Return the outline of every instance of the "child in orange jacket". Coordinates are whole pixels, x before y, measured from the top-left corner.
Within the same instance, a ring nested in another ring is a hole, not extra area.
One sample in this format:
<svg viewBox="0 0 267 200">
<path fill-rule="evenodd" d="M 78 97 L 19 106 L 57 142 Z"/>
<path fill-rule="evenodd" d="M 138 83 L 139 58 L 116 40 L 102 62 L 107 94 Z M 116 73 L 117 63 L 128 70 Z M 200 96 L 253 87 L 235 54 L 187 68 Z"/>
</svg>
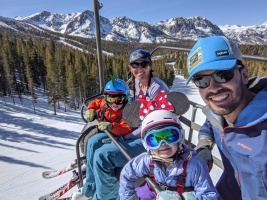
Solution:
<svg viewBox="0 0 267 200">
<path fill-rule="evenodd" d="M 86 152 L 86 146 L 88 139 L 98 132 L 98 130 L 103 131 L 108 130 L 117 136 L 124 136 L 132 131 L 132 127 L 127 124 L 122 117 L 123 108 L 127 104 L 129 95 L 130 95 L 130 91 L 128 86 L 126 82 L 120 79 L 111 80 L 105 85 L 103 93 L 105 98 L 100 99 L 96 99 L 92 101 L 88 104 L 86 113 L 85 114 L 85 118 L 89 123 L 97 118 L 99 122 L 97 129 L 92 130 L 84 139 L 85 145 L 82 142 L 81 147 L 82 153 Z"/>
</svg>

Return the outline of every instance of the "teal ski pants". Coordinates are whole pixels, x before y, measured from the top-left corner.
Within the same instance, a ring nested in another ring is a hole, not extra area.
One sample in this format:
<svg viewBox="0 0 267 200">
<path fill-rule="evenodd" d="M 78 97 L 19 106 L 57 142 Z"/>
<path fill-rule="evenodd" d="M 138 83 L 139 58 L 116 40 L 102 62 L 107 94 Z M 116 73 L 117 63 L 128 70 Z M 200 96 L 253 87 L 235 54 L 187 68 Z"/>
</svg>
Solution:
<svg viewBox="0 0 267 200">
<path fill-rule="evenodd" d="M 114 200 L 119 199 L 118 191 L 119 187 L 119 183 L 115 175 L 115 169 L 118 167 L 123 167 L 128 161 L 118 148 L 114 143 L 103 143 L 102 140 L 109 137 L 104 133 L 98 133 L 89 139 L 87 144 L 86 161 L 86 180 L 82 192 L 85 196 L 89 197 L 93 197 L 93 200 Z M 122 146 L 131 157 L 136 156 L 145 151 L 140 138 L 131 140 L 124 140 L 120 137 L 116 138 Z"/>
</svg>

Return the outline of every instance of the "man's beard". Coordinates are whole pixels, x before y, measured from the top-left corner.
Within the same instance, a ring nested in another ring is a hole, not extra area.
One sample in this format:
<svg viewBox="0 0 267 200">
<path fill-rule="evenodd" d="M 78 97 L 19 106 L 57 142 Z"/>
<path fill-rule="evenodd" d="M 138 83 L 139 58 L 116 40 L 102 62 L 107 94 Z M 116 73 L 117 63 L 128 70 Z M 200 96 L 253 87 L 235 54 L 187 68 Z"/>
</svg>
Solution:
<svg viewBox="0 0 267 200">
<path fill-rule="evenodd" d="M 243 81 L 240 81 L 235 93 L 231 90 L 227 89 L 224 89 L 224 88 L 220 90 L 215 94 L 210 94 L 212 93 L 207 94 L 206 99 L 210 96 L 219 94 L 223 92 L 228 92 L 231 96 L 232 94 L 233 99 L 230 103 L 223 106 L 218 107 L 218 106 L 212 104 L 210 99 L 207 103 L 206 101 L 206 103 L 211 109 L 215 114 L 222 116 L 227 115 L 233 112 L 240 104 L 242 100 L 244 93 L 244 86 L 242 82 Z"/>
</svg>

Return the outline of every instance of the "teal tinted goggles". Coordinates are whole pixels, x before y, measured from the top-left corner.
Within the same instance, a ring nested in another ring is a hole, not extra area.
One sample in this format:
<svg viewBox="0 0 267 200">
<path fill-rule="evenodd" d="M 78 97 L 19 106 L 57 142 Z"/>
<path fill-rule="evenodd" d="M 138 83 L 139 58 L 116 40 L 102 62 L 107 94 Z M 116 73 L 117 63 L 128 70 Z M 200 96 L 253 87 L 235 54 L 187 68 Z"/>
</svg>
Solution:
<svg viewBox="0 0 267 200">
<path fill-rule="evenodd" d="M 161 145 L 164 142 L 168 144 L 168 145 L 172 145 L 176 144 L 181 141 L 182 137 L 183 139 L 183 134 L 181 130 L 176 127 L 172 126 L 168 126 L 163 128 L 149 131 L 146 134 L 144 138 L 144 140 L 146 144 L 148 149 L 153 150 L 158 149 Z"/>
</svg>

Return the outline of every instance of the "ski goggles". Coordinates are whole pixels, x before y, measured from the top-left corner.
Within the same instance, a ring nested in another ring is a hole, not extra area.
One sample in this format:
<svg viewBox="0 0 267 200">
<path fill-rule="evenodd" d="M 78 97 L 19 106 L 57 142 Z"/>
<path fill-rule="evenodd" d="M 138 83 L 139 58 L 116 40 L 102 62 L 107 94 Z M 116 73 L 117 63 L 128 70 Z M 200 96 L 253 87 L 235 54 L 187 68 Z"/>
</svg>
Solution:
<svg viewBox="0 0 267 200">
<path fill-rule="evenodd" d="M 140 65 L 142 68 L 146 68 L 152 63 L 148 62 L 145 62 L 137 63 L 135 62 L 130 64 L 132 68 L 137 69 Z"/>
<path fill-rule="evenodd" d="M 123 104 L 125 102 L 126 98 L 126 96 L 115 96 L 105 95 L 105 98 L 107 102 L 111 104 L 115 103 L 117 105 Z"/>
<path fill-rule="evenodd" d="M 205 88 L 209 87 L 211 79 L 213 79 L 216 83 L 220 84 L 228 82 L 235 76 L 234 71 L 235 69 L 243 67 L 244 66 L 238 65 L 233 68 L 229 70 L 222 70 L 216 71 L 210 75 L 196 76 L 195 75 L 192 79 L 195 84 L 198 88 Z"/>
<path fill-rule="evenodd" d="M 161 145 L 164 142 L 168 144 L 168 145 L 172 145 L 176 144 L 181 141 L 182 137 L 183 139 L 183 134 L 181 130 L 179 128 L 172 126 L 168 126 L 161 129 L 152 130 L 147 132 L 144 138 L 144 142 L 146 143 L 148 149 L 153 150 L 158 149 Z"/>
</svg>

